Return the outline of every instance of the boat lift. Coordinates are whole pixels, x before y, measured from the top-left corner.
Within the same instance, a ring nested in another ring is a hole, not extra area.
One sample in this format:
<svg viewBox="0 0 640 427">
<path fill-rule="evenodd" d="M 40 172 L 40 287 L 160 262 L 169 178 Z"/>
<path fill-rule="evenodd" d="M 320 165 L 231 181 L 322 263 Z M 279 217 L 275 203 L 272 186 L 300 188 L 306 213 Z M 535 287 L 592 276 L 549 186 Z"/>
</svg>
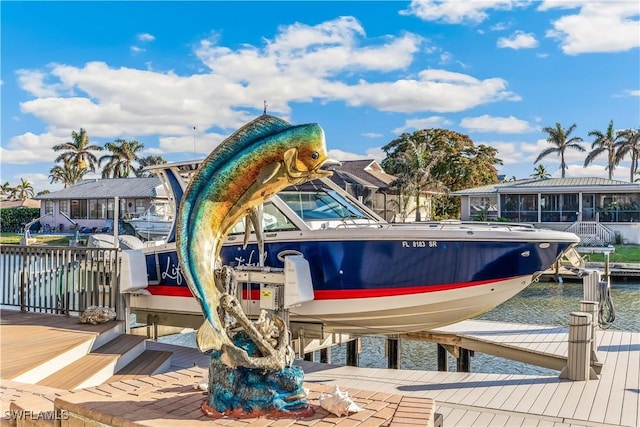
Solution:
<svg viewBox="0 0 640 427">
<path fill-rule="evenodd" d="M 301 255 L 289 255 L 284 258 L 284 268 L 249 266 L 238 266 L 233 269 L 237 286 L 236 297 L 241 303 L 243 311 L 251 319 L 257 319 L 262 309 L 281 317 L 287 325 L 291 336 L 291 344 L 296 354 L 301 358 L 318 350 L 323 351 L 334 345 L 345 343 L 351 344 L 356 338 L 349 334 L 330 333 L 324 331 L 322 323 L 290 322 L 289 310 L 314 299 L 314 294 L 308 261 Z M 189 327 L 195 329 L 201 326 L 203 319 L 199 307 L 187 308 L 183 305 L 181 311 L 171 311 L 153 304 L 149 299 L 153 297 L 146 291 L 146 280 L 144 286 L 134 284 L 143 282 L 142 275 L 132 272 L 131 277 L 139 277 L 130 281 L 120 289 L 125 297 L 127 310 L 138 318 L 140 323 L 145 323 L 147 336 L 153 339 L 158 339 L 158 326 L 169 326 L 171 333 L 175 333 L 175 327 Z M 129 277 L 129 270 L 145 266 L 142 261 L 123 263 L 122 277 Z M 243 298 L 243 295 L 251 295 L 250 288 L 254 284 L 260 284 L 260 299 Z M 122 251 L 126 252 L 140 252 L 138 251 Z"/>
<path fill-rule="evenodd" d="M 31 227 L 41 219 L 52 215 L 47 213 L 27 223 L 24 228 L 23 235 L 21 238 L 20 243 L 22 245 L 29 245 L 33 243 L 35 243 L 35 239 L 31 237 L 30 230 Z"/>
</svg>

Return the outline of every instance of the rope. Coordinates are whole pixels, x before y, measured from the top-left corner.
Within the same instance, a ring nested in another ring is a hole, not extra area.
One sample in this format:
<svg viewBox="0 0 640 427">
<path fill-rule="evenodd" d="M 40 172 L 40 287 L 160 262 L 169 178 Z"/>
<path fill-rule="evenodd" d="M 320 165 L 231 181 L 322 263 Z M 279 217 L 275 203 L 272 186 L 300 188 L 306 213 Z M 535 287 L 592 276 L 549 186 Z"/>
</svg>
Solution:
<svg viewBox="0 0 640 427">
<path fill-rule="evenodd" d="M 615 309 L 611 297 L 610 289 L 607 281 L 600 281 L 599 285 L 599 303 L 598 318 L 599 324 L 602 329 L 608 329 L 615 320 Z"/>
</svg>

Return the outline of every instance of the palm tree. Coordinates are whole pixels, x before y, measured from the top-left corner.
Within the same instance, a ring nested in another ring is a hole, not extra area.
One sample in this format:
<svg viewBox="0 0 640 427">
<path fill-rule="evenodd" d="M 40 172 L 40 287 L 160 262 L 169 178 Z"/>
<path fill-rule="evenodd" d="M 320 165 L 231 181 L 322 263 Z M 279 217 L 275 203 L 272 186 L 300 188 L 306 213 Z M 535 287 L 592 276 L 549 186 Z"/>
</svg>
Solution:
<svg viewBox="0 0 640 427">
<path fill-rule="evenodd" d="M 536 159 L 533 163 L 538 163 L 543 158 L 553 153 L 559 154 L 561 158 L 561 164 L 562 178 L 565 178 L 565 172 L 568 167 L 565 161 L 565 150 L 570 149 L 577 150 L 584 153 L 585 149 L 579 143 L 584 140 L 580 137 L 573 137 L 569 138 L 570 134 L 577 128 L 575 123 L 565 130 L 560 123 L 556 123 L 555 127 L 546 127 L 541 130 L 548 134 L 547 142 L 554 145 L 544 150 Z"/>
<path fill-rule="evenodd" d="M 79 167 L 74 163 L 69 160 L 63 160 L 63 165 L 55 165 L 50 171 L 49 179 L 51 179 L 50 183 L 59 182 L 63 183 L 64 187 L 66 188 L 79 182 L 83 179 L 83 177 L 88 171 L 88 169 Z"/>
<path fill-rule="evenodd" d="M 98 163 L 96 156 L 91 151 L 101 151 L 102 147 L 89 144 L 89 137 L 84 129 L 82 127 L 79 132 L 72 131 L 72 137 L 73 141 L 57 145 L 53 147 L 53 151 L 65 151 L 55 159 L 56 163 L 63 161 L 68 161 L 74 164 L 81 169 L 88 169 L 95 173 L 95 168 Z"/>
<path fill-rule="evenodd" d="M 144 145 L 135 140 L 129 141 L 122 139 L 115 139 L 117 140 L 105 144 L 105 149 L 113 154 L 101 156 L 99 163 L 101 167 L 104 160 L 106 163 L 102 172 L 102 177 L 107 178 L 111 177 L 118 178 L 128 177 L 130 173 L 135 174 L 136 170 L 132 162 L 139 160 L 138 154 L 144 147 Z"/>
<path fill-rule="evenodd" d="M 535 178 L 543 179 L 547 179 L 551 177 L 551 174 L 549 173 L 544 165 L 539 165 L 535 168 L 534 169 L 534 173 L 531 174 L 530 177 Z"/>
<path fill-rule="evenodd" d="M 431 173 L 432 169 L 442 160 L 444 153 L 432 153 L 426 144 L 421 144 L 413 138 L 407 136 L 406 141 L 408 143 L 405 151 L 401 153 L 397 160 L 401 170 L 395 174 L 396 180 L 391 184 L 395 187 L 400 189 L 400 197 L 403 197 L 403 193 L 413 197 L 415 201 L 415 221 L 421 221 L 420 198 L 424 191 L 428 190 L 432 191 L 447 192 L 447 188 L 440 182 L 433 177 Z"/>
<path fill-rule="evenodd" d="M 0 188 L 1 195 L 6 196 L 6 197 L 2 198 L 11 199 L 15 193 L 15 188 L 10 186 L 10 184 L 7 180 Z"/>
<path fill-rule="evenodd" d="M 25 200 L 29 198 L 34 196 L 34 190 L 32 184 L 28 181 L 21 178 L 21 183 L 15 187 L 15 195 L 17 199 L 21 200 Z"/>
<path fill-rule="evenodd" d="M 607 152 L 607 166 L 609 179 L 613 179 L 613 172 L 618 162 L 616 159 L 616 145 L 617 141 L 620 137 L 620 133 L 614 132 L 613 120 L 611 120 L 605 133 L 598 130 L 593 130 L 588 133 L 589 136 L 594 136 L 595 138 L 591 146 L 592 150 L 585 159 L 584 163 L 584 167 L 588 166 L 597 157 L 601 154 Z"/>
<path fill-rule="evenodd" d="M 616 144 L 617 149 L 616 156 L 616 161 L 618 165 L 628 153 L 631 157 L 630 174 L 630 182 L 634 182 L 634 176 L 640 172 L 640 128 L 638 129 L 628 129 L 619 131 L 620 140 Z"/>
</svg>

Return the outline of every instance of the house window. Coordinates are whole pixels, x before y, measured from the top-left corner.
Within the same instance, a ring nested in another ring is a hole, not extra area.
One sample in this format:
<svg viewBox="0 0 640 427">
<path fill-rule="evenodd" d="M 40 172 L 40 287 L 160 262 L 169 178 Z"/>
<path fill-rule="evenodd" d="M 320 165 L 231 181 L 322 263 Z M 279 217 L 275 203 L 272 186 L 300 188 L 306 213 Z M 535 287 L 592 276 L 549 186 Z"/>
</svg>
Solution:
<svg viewBox="0 0 640 427">
<path fill-rule="evenodd" d="M 89 199 L 88 204 L 89 202 L 89 219 L 105 219 L 107 214 L 107 199 Z"/>
<path fill-rule="evenodd" d="M 70 201 L 70 217 L 73 219 L 87 219 L 87 199 L 74 199 Z"/>
<path fill-rule="evenodd" d="M 54 202 L 51 200 L 46 200 L 44 205 L 45 211 L 44 209 L 44 214 L 46 214 L 53 215 L 54 211 Z"/>
<path fill-rule="evenodd" d="M 506 195 L 501 195 L 501 216 L 510 221 L 517 222 L 538 222 L 538 210 L 537 195 L 533 194 L 508 194 Z"/>
<path fill-rule="evenodd" d="M 640 221 L 640 194 L 596 194 L 597 205 L 596 208 L 600 221 L 605 222 L 636 222 Z"/>
<path fill-rule="evenodd" d="M 59 212 L 63 212 L 68 215 L 70 214 L 69 204 L 69 200 L 60 200 L 58 203 Z"/>
<path fill-rule="evenodd" d="M 114 219 L 114 205 L 115 207 L 114 199 L 107 199 L 107 219 Z"/>
<path fill-rule="evenodd" d="M 135 202 L 135 211 L 136 215 L 140 216 L 140 215 L 144 214 L 145 210 L 146 210 L 145 203 L 146 201 L 143 199 L 136 199 Z"/>
<path fill-rule="evenodd" d="M 541 222 L 575 222 L 577 219 L 579 209 L 578 200 L 578 194 L 541 194 Z"/>
<path fill-rule="evenodd" d="M 498 214 L 497 205 L 497 196 L 472 196 L 469 198 L 470 204 L 470 210 L 469 214 L 471 218 L 480 218 L 485 216 L 488 218 L 497 218 Z"/>
</svg>

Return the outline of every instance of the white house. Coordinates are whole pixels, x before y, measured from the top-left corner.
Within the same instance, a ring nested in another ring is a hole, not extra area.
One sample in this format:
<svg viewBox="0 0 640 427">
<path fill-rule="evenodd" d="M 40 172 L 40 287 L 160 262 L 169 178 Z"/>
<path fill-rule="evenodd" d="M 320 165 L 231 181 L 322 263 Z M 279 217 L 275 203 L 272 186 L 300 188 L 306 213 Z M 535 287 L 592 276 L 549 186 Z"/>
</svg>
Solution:
<svg viewBox="0 0 640 427">
<path fill-rule="evenodd" d="M 613 242 L 616 236 L 630 243 L 640 244 L 640 183 L 632 183 L 593 177 L 577 178 L 529 179 L 505 182 L 457 191 L 451 194 L 461 197 L 461 219 L 500 219 L 512 222 L 525 222 L 552 229 L 575 231 L 589 228 L 610 230 Z"/>
</svg>

